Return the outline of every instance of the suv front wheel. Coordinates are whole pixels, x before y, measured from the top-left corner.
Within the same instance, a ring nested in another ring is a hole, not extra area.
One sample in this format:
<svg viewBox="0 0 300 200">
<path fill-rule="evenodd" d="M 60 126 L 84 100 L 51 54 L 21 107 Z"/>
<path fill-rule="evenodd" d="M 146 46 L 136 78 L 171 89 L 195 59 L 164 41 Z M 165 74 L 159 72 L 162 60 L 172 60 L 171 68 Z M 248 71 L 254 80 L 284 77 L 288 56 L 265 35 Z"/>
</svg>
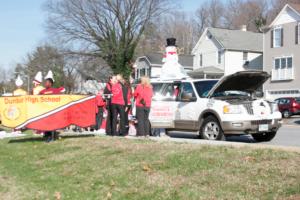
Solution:
<svg viewBox="0 0 300 200">
<path fill-rule="evenodd" d="M 277 132 L 273 131 L 275 132 L 264 133 L 254 134 L 252 134 L 253 139 L 258 142 L 267 142 L 272 140 L 275 136 Z"/>
<path fill-rule="evenodd" d="M 212 140 L 225 140 L 224 134 L 219 122 L 214 116 L 209 116 L 205 118 L 200 129 L 200 137 L 201 139 Z"/>
</svg>

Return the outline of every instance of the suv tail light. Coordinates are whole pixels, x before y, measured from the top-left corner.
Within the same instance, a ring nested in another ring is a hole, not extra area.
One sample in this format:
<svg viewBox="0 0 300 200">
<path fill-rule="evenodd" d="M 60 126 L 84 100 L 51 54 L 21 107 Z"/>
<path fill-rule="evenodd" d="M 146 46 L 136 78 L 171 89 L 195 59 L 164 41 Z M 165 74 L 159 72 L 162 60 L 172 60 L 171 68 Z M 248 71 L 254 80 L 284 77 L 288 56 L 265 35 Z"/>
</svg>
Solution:
<svg viewBox="0 0 300 200">
<path fill-rule="evenodd" d="M 297 106 L 297 103 L 295 102 L 293 102 L 292 106 L 295 107 Z"/>
</svg>

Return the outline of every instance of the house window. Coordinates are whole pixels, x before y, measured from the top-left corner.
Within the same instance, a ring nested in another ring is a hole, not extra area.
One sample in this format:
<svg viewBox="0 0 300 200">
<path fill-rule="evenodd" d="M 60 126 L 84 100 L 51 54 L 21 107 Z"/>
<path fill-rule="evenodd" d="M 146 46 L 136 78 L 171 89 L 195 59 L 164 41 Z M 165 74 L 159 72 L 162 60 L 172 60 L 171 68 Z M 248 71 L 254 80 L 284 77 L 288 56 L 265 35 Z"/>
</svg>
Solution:
<svg viewBox="0 0 300 200">
<path fill-rule="evenodd" d="M 300 22 L 299 22 L 296 27 L 295 30 L 295 42 L 296 44 L 300 44 Z"/>
<path fill-rule="evenodd" d="M 219 50 L 217 56 L 218 54 L 218 64 L 221 64 L 222 60 L 222 52 L 223 51 Z"/>
<path fill-rule="evenodd" d="M 275 59 L 275 68 L 276 70 L 280 68 L 280 59 Z"/>
<path fill-rule="evenodd" d="M 288 57 L 287 60 L 287 68 L 292 68 L 293 64 L 293 58 L 292 57 Z"/>
<path fill-rule="evenodd" d="M 278 95 L 289 94 L 287 95 L 294 94 L 300 94 L 300 90 L 271 90 L 273 91 L 268 91 L 269 94 L 274 95 Z"/>
<path fill-rule="evenodd" d="M 283 28 L 279 27 L 280 28 L 275 28 L 273 31 L 273 45 L 275 48 L 278 47 L 282 47 L 283 45 Z"/>
<path fill-rule="evenodd" d="M 200 54 L 200 67 L 204 66 L 203 65 L 203 56 L 204 55 Z"/>
<path fill-rule="evenodd" d="M 275 58 L 274 61 L 274 66 L 272 72 L 272 80 L 288 80 L 293 79 L 294 74 L 293 63 L 293 57 L 283 57 L 281 58 Z"/>
</svg>

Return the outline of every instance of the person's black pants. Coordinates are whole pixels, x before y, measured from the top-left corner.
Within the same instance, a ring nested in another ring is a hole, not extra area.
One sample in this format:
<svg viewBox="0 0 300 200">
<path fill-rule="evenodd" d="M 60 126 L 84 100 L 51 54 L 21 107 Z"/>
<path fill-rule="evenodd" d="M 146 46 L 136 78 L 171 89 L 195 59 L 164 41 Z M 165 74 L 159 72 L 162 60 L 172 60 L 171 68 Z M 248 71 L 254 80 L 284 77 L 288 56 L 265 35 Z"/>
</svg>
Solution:
<svg viewBox="0 0 300 200">
<path fill-rule="evenodd" d="M 116 104 L 112 104 L 111 108 L 112 110 L 112 135 L 115 136 L 119 135 L 124 136 L 126 135 L 126 129 L 125 122 L 126 124 L 125 113 L 125 106 L 123 105 Z M 118 115 L 120 116 L 119 129 L 120 131 L 118 132 L 117 128 L 118 120 Z"/>
<path fill-rule="evenodd" d="M 128 119 L 129 115 L 129 114 L 131 110 L 131 105 L 130 105 L 126 107 L 125 116 L 125 123 L 126 131 L 126 135 L 128 135 L 129 129 L 129 117 Z"/>
<path fill-rule="evenodd" d="M 107 107 L 107 111 L 106 124 L 106 134 L 108 135 L 112 135 L 112 106 L 110 103 Z"/>
<path fill-rule="evenodd" d="M 46 140 L 46 142 L 56 141 L 54 140 L 58 139 L 58 133 L 55 131 L 46 131 L 44 134 L 44 136 Z"/>
<path fill-rule="evenodd" d="M 101 127 L 103 119 L 103 107 L 98 107 L 98 111 L 96 115 L 96 121 L 95 130 L 97 130 L 101 129 Z"/>
<path fill-rule="evenodd" d="M 137 128 L 137 136 L 146 136 L 150 135 L 150 123 L 149 118 L 150 108 L 148 107 L 136 107 L 136 115 L 138 123 Z"/>
</svg>

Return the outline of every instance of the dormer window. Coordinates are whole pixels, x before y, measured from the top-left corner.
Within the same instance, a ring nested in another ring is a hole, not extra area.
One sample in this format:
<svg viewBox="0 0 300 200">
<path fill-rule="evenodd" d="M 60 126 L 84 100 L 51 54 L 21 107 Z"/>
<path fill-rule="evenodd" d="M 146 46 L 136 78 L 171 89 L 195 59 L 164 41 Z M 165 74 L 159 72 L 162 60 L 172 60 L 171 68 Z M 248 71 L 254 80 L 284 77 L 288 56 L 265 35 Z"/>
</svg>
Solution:
<svg viewBox="0 0 300 200">
<path fill-rule="evenodd" d="M 284 46 L 283 45 L 283 28 L 281 27 L 277 27 L 273 29 L 271 35 L 272 48 L 276 48 Z"/>
</svg>

